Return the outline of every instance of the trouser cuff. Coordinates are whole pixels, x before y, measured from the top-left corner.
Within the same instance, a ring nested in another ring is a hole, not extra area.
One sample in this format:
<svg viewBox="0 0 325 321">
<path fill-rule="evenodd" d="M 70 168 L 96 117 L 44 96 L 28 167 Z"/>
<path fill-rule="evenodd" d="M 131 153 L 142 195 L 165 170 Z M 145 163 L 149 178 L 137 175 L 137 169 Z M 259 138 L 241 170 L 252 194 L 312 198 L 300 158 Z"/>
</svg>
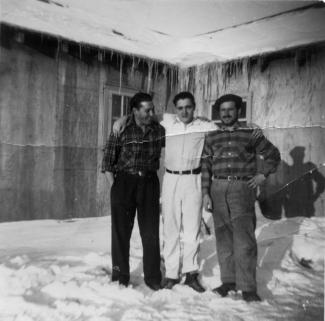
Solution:
<svg viewBox="0 0 325 321">
<path fill-rule="evenodd" d="M 233 277 L 222 277 L 221 279 L 222 283 L 235 283 L 236 285 L 236 281 L 235 276 Z"/>
<path fill-rule="evenodd" d="M 236 289 L 239 290 L 246 292 L 256 292 L 257 290 L 257 289 L 256 285 L 242 284 L 236 284 Z"/>
<path fill-rule="evenodd" d="M 198 268 L 188 268 L 186 269 L 182 269 L 182 273 L 184 274 L 189 273 L 193 274 L 191 273 L 195 274 L 193 273 L 198 273 Z"/>
<path fill-rule="evenodd" d="M 177 272 L 177 274 L 173 273 L 170 273 L 166 272 L 165 274 L 165 278 L 174 279 L 179 279 L 180 276 Z"/>
</svg>

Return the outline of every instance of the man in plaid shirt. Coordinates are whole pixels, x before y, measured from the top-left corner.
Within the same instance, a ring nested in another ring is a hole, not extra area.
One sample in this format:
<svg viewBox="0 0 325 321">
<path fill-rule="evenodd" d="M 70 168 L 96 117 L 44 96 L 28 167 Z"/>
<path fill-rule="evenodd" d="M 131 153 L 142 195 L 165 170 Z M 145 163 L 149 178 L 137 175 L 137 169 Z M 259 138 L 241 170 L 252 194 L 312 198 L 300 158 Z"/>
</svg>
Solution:
<svg viewBox="0 0 325 321">
<path fill-rule="evenodd" d="M 254 129 L 241 125 L 238 121 L 242 100 L 240 96 L 228 94 L 221 97 L 216 101 L 214 108 L 218 108 L 222 123 L 221 128 L 213 132 L 207 133 L 202 154 L 202 184 L 203 204 L 205 209 L 213 211 L 218 258 L 220 266 L 222 285 L 212 291 L 226 297 L 231 290 L 241 290 L 245 301 L 261 301 L 257 293 L 256 279 L 257 247 L 255 232 L 256 220 L 254 206 L 256 189 L 266 178 L 270 173 L 274 172 L 280 161 L 280 155 L 278 149 L 273 145 L 262 135 L 253 135 Z M 261 154 L 264 159 L 264 167 L 262 172 L 257 173 L 256 154 Z"/>
<path fill-rule="evenodd" d="M 112 250 L 112 281 L 117 281 L 121 284 L 127 286 L 130 278 L 129 261 L 130 241 L 136 210 L 143 248 L 143 266 L 145 283 L 153 290 L 159 290 L 161 281 L 159 237 L 159 203 L 160 189 L 159 182 L 156 172 L 159 168 L 159 162 L 161 149 L 165 144 L 165 131 L 163 127 L 152 120 L 154 109 L 151 96 L 144 93 L 136 93 L 130 101 L 131 115 L 127 118 L 125 130 L 118 136 L 111 134 L 105 147 L 102 165 L 102 170 L 113 183 L 111 190 Z"/>
</svg>

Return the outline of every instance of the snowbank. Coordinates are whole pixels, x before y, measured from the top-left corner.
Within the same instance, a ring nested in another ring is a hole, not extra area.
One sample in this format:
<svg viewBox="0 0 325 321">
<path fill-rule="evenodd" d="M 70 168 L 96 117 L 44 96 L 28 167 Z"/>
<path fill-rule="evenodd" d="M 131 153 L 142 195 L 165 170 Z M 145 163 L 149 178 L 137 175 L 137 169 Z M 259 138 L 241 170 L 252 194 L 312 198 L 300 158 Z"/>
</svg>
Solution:
<svg viewBox="0 0 325 321">
<path fill-rule="evenodd" d="M 111 263 L 109 237 L 110 219 L 108 217 L 62 221 L 51 220 L 5 223 L 0 224 L 0 321 L 17 321 L 44 320 L 48 321 L 83 320 L 99 321 L 104 320 L 143 320 L 195 320 L 206 321 L 219 320 L 223 321 L 250 320 L 323 320 L 324 282 L 324 240 L 325 218 L 306 219 L 302 218 L 287 219 L 275 222 L 260 218 L 260 223 L 256 233 L 258 238 L 259 251 L 258 268 L 258 288 L 264 302 L 247 304 L 242 300 L 240 293 L 234 294 L 227 298 L 221 298 L 209 290 L 220 284 L 218 264 L 216 255 L 214 235 L 202 235 L 201 254 L 201 272 L 202 282 L 208 291 L 200 295 L 184 285 L 177 285 L 171 290 L 151 291 L 143 282 L 141 257 L 142 251 L 138 229 L 136 225 L 131 241 L 131 285 L 127 288 L 110 281 Z M 207 222 L 213 232 L 212 219 L 206 215 Z"/>
</svg>

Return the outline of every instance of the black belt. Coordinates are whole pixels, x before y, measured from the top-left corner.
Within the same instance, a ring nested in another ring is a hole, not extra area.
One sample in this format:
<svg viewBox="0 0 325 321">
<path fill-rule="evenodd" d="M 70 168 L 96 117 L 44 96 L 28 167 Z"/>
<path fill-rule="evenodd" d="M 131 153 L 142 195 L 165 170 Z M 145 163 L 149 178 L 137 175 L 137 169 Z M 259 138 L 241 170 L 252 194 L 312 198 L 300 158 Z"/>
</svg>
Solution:
<svg viewBox="0 0 325 321">
<path fill-rule="evenodd" d="M 253 177 L 249 176 L 226 176 L 218 175 L 214 175 L 214 179 L 224 179 L 230 181 L 240 180 L 247 181 L 251 179 Z"/>
<path fill-rule="evenodd" d="M 199 174 L 201 173 L 201 169 L 200 167 L 192 170 L 177 171 L 173 171 L 166 168 L 166 172 L 173 174 L 183 175 L 194 174 Z"/>
<path fill-rule="evenodd" d="M 119 171 L 118 170 L 117 175 L 120 174 L 125 174 L 137 176 L 142 177 L 151 177 L 157 174 L 156 173 L 155 171 L 140 171 L 132 170 L 130 171 Z"/>
</svg>

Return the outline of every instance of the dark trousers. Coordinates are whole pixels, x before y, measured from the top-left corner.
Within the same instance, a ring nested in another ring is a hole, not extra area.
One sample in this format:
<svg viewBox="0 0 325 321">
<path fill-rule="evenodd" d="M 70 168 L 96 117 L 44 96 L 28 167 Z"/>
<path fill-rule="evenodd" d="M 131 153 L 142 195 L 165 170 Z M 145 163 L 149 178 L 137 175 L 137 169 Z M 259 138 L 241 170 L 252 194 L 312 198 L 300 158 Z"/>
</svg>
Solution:
<svg viewBox="0 0 325 321">
<path fill-rule="evenodd" d="M 255 197 L 255 190 L 251 189 L 247 186 L 247 182 L 241 181 L 213 180 L 211 188 L 211 195 L 213 203 L 213 214 L 215 229 L 217 247 L 217 251 L 221 275 L 221 281 L 224 283 L 236 283 L 237 290 L 248 291 L 256 291 L 257 245 L 255 235 L 255 231 L 256 219 L 254 207 Z"/>
<path fill-rule="evenodd" d="M 112 280 L 125 283 L 129 282 L 130 274 L 129 260 L 130 240 L 136 211 L 143 248 L 143 262 L 144 278 L 146 283 L 160 283 L 161 279 L 160 262 L 159 229 L 159 203 L 160 187 L 158 178 L 155 173 L 150 176 L 142 177 L 125 173 L 118 173 L 115 177 L 113 185 L 111 189 L 111 201 L 112 253 Z"/>
</svg>

